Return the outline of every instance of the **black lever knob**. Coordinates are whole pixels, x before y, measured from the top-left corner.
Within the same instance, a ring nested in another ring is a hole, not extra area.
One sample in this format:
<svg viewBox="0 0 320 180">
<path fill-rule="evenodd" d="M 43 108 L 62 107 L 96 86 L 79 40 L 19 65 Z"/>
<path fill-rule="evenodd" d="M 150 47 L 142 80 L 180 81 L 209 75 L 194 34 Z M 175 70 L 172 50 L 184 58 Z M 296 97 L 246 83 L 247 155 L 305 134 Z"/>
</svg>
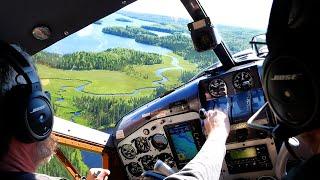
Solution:
<svg viewBox="0 0 320 180">
<path fill-rule="evenodd" d="M 207 117 L 207 111 L 203 108 L 202 107 L 199 111 L 199 115 L 201 120 L 205 120 Z"/>
</svg>

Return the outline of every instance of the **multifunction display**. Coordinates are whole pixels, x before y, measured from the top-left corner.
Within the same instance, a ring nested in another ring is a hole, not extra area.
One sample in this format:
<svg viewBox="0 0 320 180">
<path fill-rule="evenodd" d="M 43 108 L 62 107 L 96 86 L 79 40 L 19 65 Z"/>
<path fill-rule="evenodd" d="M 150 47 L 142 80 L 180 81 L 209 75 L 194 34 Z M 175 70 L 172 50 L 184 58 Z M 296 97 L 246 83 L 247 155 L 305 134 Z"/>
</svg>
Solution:
<svg viewBox="0 0 320 180">
<path fill-rule="evenodd" d="M 178 168 L 181 168 L 187 163 L 197 154 L 201 147 L 204 142 L 204 137 L 201 129 L 199 120 L 194 120 L 186 122 L 171 125 L 167 126 L 164 127 L 166 134 L 168 138 L 171 149 L 173 152 Z"/>
</svg>

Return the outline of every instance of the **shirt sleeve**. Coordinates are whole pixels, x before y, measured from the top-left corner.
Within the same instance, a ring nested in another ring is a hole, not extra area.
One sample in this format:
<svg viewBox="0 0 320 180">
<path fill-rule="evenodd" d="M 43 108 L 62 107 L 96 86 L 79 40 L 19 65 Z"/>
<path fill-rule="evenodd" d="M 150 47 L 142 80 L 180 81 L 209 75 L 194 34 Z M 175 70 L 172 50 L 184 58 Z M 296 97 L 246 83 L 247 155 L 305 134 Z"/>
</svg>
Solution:
<svg viewBox="0 0 320 180">
<path fill-rule="evenodd" d="M 207 140 L 201 149 L 195 157 L 182 169 L 178 172 L 167 177 L 165 180 L 218 180 L 220 176 L 223 161 L 225 156 L 226 150 L 225 142 L 216 139 L 212 140 L 208 139 Z"/>
</svg>

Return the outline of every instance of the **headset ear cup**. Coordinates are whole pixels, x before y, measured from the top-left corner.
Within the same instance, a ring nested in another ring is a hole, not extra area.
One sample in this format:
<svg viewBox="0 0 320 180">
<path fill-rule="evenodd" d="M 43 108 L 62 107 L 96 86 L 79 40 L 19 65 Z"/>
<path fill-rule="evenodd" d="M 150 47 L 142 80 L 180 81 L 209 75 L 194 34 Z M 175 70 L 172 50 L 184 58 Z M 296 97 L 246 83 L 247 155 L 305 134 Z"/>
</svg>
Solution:
<svg viewBox="0 0 320 180">
<path fill-rule="evenodd" d="M 292 52 L 291 56 L 285 55 L 278 55 L 273 58 L 267 59 L 264 65 L 263 80 L 263 84 L 266 97 L 270 107 L 282 126 L 291 129 L 297 133 L 305 131 L 308 129 L 316 127 L 315 119 L 317 119 L 319 107 L 319 85 L 316 81 L 313 73 L 308 62 L 301 60 L 298 55 Z"/>
<path fill-rule="evenodd" d="M 8 125 L 12 131 L 12 135 L 16 137 L 20 141 L 26 143 L 30 143 L 43 140 L 50 136 L 52 131 L 53 123 L 53 112 L 52 107 L 50 101 L 46 95 L 42 91 L 37 91 L 29 95 L 24 86 L 20 85 L 13 88 L 8 95 L 8 102 L 6 121 L 8 121 Z"/>
<path fill-rule="evenodd" d="M 52 132 L 53 122 L 53 109 L 52 109 L 50 101 L 46 95 L 42 92 L 38 91 L 30 95 L 27 106 L 27 117 L 25 123 L 27 129 L 26 133 L 27 131 L 31 137 L 36 141 L 40 141 L 45 139 L 50 136 L 51 132 Z"/>
</svg>

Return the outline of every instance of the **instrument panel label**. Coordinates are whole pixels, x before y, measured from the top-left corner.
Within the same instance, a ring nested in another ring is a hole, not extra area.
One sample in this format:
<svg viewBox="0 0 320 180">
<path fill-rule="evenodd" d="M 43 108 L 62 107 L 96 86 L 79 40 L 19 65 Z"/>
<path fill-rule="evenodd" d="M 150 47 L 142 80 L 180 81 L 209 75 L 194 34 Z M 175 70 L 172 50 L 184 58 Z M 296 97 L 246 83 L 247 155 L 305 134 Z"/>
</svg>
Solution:
<svg viewBox="0 0 320 180">
<path fill-rule="evenodd" d="M 125 138 L 124 131 L 122 130 L 117 130 L 116 133 L 116 137 L 117 141 L 118 139 L 122 139 Z"/>
</svg>

